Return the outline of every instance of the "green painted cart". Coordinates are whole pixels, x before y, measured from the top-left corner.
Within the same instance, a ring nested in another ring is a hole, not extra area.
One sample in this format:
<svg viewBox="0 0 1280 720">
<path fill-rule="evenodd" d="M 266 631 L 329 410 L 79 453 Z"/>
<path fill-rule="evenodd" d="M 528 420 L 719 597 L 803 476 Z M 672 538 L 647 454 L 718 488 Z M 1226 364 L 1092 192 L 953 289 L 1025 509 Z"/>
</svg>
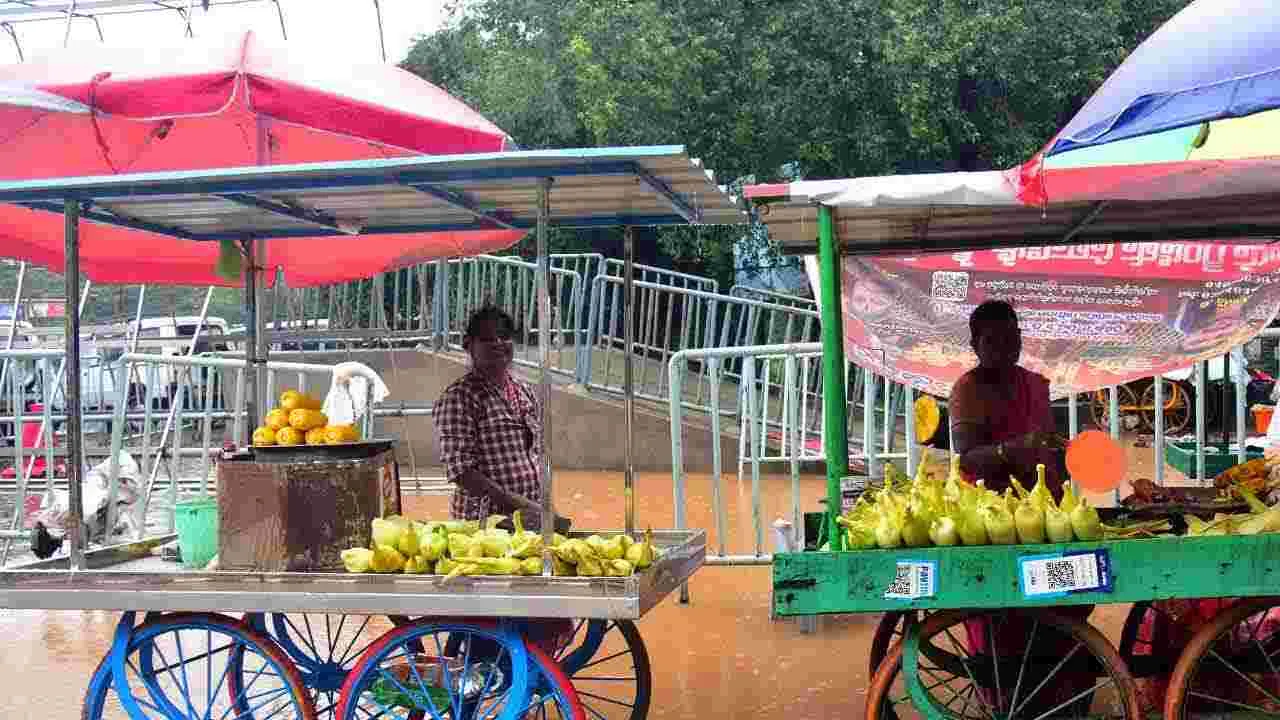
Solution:
<svg viewBox="0 0 1280 720">
<path fill-rule="evenodd" d="M 1180 720 L 1190 714 L 1280 715 L 1280 627 L 1270 611 L 1280 603 L 1280 536 L 1214 537 L 1112 541 L 1061 545 L 1002 546 L 843 551 L 843 534 L 834 520 L 841 506 L 840 479 L 848 473 L 840 257 L 842 251 L 881 253 L 898 237 L 904 250 L 936 249 L 901 210 L 884 209 L 838 218 L 828 205 L 784 202 L 760 209 L 775 236 L 789 237 L 792 252 L 812 252 L 816 230 L 824 356 L 824 420 L 828 483 L 822 541 L 831 549 L 774 555 L 773 597 L 779 617 L 848 613 L 884 613 L 871 647 L 866 716 L 873 720 L 913 715 L 934 720 L 1036 720 L 1047 717 L 1124 717 L 1134 720 L 1153 711 Z M 1088 621 L 1091 605 L 1132 603 L 1117 646 Z M 1190 618 L 1178 614 L 1177 598 L 1224 598 L 1210 617 Z M 1036 212 L 1012 219 L 1030 226 L 1047 222 Z M 992 241 L 975 235 L 968 248 L 990 246 Z M 768 189 L 747 194 L 758 202 L 770 198 Z M 991 232 L 989 225 L 955 232 Z M 1030 238 L 1005 229 L 1008 237 Z M 1155 650 L 1181 647 L 1180 653 Z"/>
</svg>

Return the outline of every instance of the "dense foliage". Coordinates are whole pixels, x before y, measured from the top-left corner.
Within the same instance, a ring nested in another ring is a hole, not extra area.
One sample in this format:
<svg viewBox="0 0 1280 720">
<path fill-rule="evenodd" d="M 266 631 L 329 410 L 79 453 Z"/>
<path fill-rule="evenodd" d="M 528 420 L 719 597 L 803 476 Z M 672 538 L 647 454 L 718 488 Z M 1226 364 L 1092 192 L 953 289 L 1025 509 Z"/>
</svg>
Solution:
<svg viewBox="0 0 1280 720">
<path fill-rule="evenodd" d="M 1070 117 L 1134 46 L 1181 7 L 1187 0 L 1096 0 L 1084 4 L 1055 0 L 851 0 L 847 2 L 730 0 L 719 2 L 684 0 L 476 0 L 453 6 L 447 26 L 417 42 L 402 65 L 465 100 L 529 148 L 679 143 L 716 170 L 725 183 L 1007 167 L 1028 158 Z M 731 232 L 663 231 L 662 246 L 681 266 L 725 279 L 732 269 Z M 559 247 L 581 246 L 581 237 L 557 236 Z"/>
</svg>

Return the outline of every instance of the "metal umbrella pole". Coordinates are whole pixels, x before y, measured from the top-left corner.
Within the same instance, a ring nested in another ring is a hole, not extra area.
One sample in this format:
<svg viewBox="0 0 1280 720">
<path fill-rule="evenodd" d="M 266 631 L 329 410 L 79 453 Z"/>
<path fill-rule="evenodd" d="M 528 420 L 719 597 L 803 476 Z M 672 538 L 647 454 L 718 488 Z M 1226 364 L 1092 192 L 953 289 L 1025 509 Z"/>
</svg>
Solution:
<svg viewBox="0 0 1280 720">
<path fill-rule="evenodd" d="M 85 570 L 85 538 L 83 533 L 82 466 L 81 462 L 82 440 L 82 424 L 80 360 L 80 318 L 78 312 L 65 313 L 65 349 L 66 357 L 65 400 L 67 408 L 66 430 L 68 454 L 67 470 L 70 510 L 70 522 L 67 531 L 70 549 L 70 566 L 72 570 Z M 64 277 L 66 298 L 80 297 L 79 258 L 79 228 L 80 206 L 76 199 L 65 199 L 64 204 Z"/>
<path fill-rule="evenodd" d="M 254 239 L 248 238 L 242 244 L 246 265 L 244 281 L 245 285 L 245 293 L 244 298 L 246 322 L 245 358 L 248 371 L 246 375 L 245 410 L 250 422 L 246 423 L 246 436 L 244 440 L 247 446 L 252 446 L 252 434 L 255 428 L 259 401 L 258 394 L 260 386 L 257 381 L 256 366 L 258 335 L 258 301 L 256 262 L 257 254 Z"/>
</svg>

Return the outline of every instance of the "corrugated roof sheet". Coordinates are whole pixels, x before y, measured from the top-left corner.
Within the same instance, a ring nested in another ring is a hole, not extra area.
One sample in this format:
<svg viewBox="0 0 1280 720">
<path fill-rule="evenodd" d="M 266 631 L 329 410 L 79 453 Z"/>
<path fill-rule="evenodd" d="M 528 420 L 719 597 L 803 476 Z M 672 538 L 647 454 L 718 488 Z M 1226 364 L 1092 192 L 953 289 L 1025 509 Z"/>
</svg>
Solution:
<svg viewBox="0 0 1280 720">
<path fill-rule="evenodd" d="M 76 178 L 0 183 L 0 201 L 60 212 L 64 199 L 82 199 L 87 205 L 84 219 L 194 239 L 309 237 L 321 235 L 361 235 L 536 226 L 539 182 L 550 179 L 550 225 L 557 227 L 589 227 L 619 225 L 734 224 L 747 220 L 739 201 L 725 192 L 698 160 L 689 158 L 681 145 L 514 152 Z"/>
</svg>

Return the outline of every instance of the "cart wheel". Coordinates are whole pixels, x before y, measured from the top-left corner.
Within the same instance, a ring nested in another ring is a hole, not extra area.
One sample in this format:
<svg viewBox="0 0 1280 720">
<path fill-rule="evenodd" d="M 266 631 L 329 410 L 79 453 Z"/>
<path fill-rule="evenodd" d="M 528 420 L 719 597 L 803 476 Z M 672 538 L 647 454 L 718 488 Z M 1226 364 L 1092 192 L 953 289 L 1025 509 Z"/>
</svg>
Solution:
<svg viewBox="0 0 1280 720">
<path fill-rule="evenodd" d="M 1176 382 L 1167 382 L 1164 386 L 1163 408 L 1165 433 L 1169 435 L 1178 435 L 1187 428 L 1191 420 L 1191 410 L 1187 395 L 1180 384 Z M 1153 382 L 1142 392 L 1141 405 L 1142 424 L 1145 429 L 1154 429 L 1156 413 L 1155 404 L 1155 390 Z"/>
<path fill-rule="evenodd" d="M 538 680 L 531 679 L 529 670 L 532 656 L 520 635 L 487 621 L 438 622 L 427 619 L 389 631 L 365 652 L 347 678 L 340 693 L 336 717 L 342 720 L 363 720 L 374 717 L 413 720 L 430 717 L 515 719 L 522 717 L 537 704 Z M 552 697 L 573 696 L 572 686 L 551 693 Z M 451 638 L 455 640 L 456 654 L 446 652 Z M 553 671 L 547 669 L 542 676 L 558 680 Z"/>
<path fill-rule="evenodd" d="M 869 688 L 867 701 L 868 713 L 872 712 L 872 705 L 874 701 L 876 717 L 882 720 L 898 720 L 897 707 L 910 702 L 901 678 L 901 642 L 907 631 L 923 620 L 924 611 L 886 612 L 877 627 L 870 649 L 870 667 L 868 676 L 874 683 L 877 676 L 882 670 L 888 674 L 878 697 Z M 888 665 L 891 669 L 885 670 Z"/>
<path fill-rule="evenodd" d="M 1105 696 L 1111 703 L 1101 714 L 1139 720 L 1141 716 L 1133 679 L 1114 647 L 1095 628 L 1080 620 L 1050 611 L 968 611 L 933 615 L 909 630 L 903 642 L 902 671 L 914 708 L 925 717 L 979 719 L 1018 717 L 1027 720 L 1049 717 L 1087 717 L 1101 689 L 1113 690 Z M 983 630 L 988 644 L 1017 650 L 1003 653 L 971 652 L 967 630 L 977 627 Z M 1007 633 L 1014 631 L 1009 621 L 1017 617 L 1017 635 L 1000 638 L 1001 628 Z M 1020 626 L 1030 626 L 1025 634 Z"/>
<path fill-rule="evenodd" d="M 899 720 L 912 717 L 914 714 L 909 693 L 904 684 L 901 671 L 902 661 L 902 641 L 900 637 L 891 642 L 872 676 L 868 687 L 866 705 L 864 712 L 865 720 Z"/>
<path fill-rule="evenodd" d="M 1165 700 L 1165 717 L 1169 720 L 1182 720 L 1190 714 L 1204 712 L 1219 714 L 1240 710 L 1272 716 L 1280 715 L 1280 660 L 1275 657 L 1280 651 L 1280 618 L 1276 618 L 1273 609 L 1280 605 L 1280 598 L 1258 598 L 1240 602 L 1222 611 L 1196 633 L 1178 659 Z"/>
<path fill-rule="evenodd" d="M 870 648 L 868 677 L 872 677 L 886 658 L 893 643 L 902 639 L 908 628 L 918 623 L 924 616 L 924 612 L 911 610 L 904 612 L 888 612 L 884 614 L 876 629 Z"/>
<path fill-rule="evenodd" d="M 1090 393 L 1090 408 L 1093 420 L 1097 429 L 1110 431 L 1110 393 L 1107 388 Z M 1129 385 L 1118 385 L 1117 390 L 1117 400 L 1120 407 L 1119 419 L 1121 434 L 1125 429 L 1125 416 L 1135 412 L 1134 408 L 1139 408 L 1137 395 Z M 1141 411 L 1137 411 L 1140 419 L 1141 419 Z"/>
<path fill-rule="evenodd" d="M 293 663 L 273 642 L 237 620 L 214 614 L 178 613 L 146 621 L 132 632 L 124 652 L 117 658 L 110 655 L 99 665 L 90 682 L 82 712 L 82 720 L 100 720 L 124 718 L 156 720 L 223 718 L 235 717 L 247 720 L 316 720 L 314 706 Z M 232 677 L 245 679 L 236 690 L 232 690 Z"/>
<path fill-rule="evenodd" d="M 244 619 L 254 629 L 273 638 L 296 664 L 304 684 L 311 693 L 319 720 L 328 720 L 334 716 L 339 692 L 348 673 L 367 649 L 390 629 L 396 621 L 367 615 L 289 614 L 250 614 Z"/>
<path fill-rule="evenodd" d="M 651 700 L 652 680 L 650 661 L 645 644 L 636 625 L 630 621 L 581 620 L 577 622 L 572 639 L 555 656 L 574 685 L 589 716 L 595 720 L 643 720 L 647 717 Z"/>
<path fill-rule="evenodd" d="M 520 716 L 542 720 L 588 720 L 589 716 L 574 683 L 564 672 L 562 666 L 536 644 L 526 642 L 525 648 L 529 655 L 535 689 L 532 705 Z M 647 698 L 644 711 L 647 715 Z M 601 717 L 593 712 L 591 717 Z"/>
</svg>

